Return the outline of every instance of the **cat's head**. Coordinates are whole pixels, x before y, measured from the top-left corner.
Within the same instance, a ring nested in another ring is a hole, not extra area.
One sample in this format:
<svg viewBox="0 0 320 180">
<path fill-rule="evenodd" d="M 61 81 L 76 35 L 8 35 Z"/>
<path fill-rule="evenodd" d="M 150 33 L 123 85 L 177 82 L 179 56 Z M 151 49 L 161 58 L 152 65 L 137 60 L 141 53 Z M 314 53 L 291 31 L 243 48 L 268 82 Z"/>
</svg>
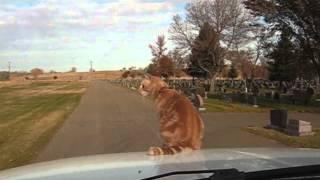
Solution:
<svg viewBox="0 0 320 180">
<path fill-rule="evenodd" d="M 143 80 L 142 81 L 139 88 L 139 93 L 143 96 L 151 96 L 149 95 L 155 96 L 162 88 L 166 88 L 168 87 L 167 83 L 164 82 L 161 78 L 153 76 L 147 74 Z"/>
</svg>

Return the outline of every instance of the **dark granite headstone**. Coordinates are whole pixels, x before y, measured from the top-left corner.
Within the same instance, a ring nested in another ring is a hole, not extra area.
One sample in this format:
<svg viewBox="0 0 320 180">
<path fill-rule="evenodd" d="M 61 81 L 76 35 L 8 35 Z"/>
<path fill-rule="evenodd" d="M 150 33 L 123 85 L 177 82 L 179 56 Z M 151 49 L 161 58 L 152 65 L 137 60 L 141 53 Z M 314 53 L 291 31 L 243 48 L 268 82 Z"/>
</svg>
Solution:
<svg viewBox="0 0 320 180">
<path fill-rule="evenodd" d="M 282 110 L 279 109 L 275 110 L 271 110 L 270 113 L 270 118 L 271 126 L 273 126 L 284 129 L 285 127 L 286 129 L 287 123 L 287 110 Z"/>
</svg>

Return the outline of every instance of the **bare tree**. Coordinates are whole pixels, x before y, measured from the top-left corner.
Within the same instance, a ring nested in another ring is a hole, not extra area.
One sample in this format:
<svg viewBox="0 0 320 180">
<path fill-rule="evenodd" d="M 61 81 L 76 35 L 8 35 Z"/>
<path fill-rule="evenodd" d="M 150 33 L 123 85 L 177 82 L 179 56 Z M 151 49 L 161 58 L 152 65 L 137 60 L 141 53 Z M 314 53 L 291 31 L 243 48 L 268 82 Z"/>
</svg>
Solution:
<svg viewBox="0 0 320 180">
<path fill-rule="evenodd" d="M 249 36 L 251 16 L 247 12 L 243 6 L 241 0 L 197 0 L 186 5 L 186 19 L 182 19 L 179 15 L 173 16 L 173 21 L 169 30 L 170 34 L 171 34 L 170 39 L 174 41 L 178 48 L 184 52 L 188 53 L 193 49 L 195 44 L 194 41 L 196 40 L 201 29 L 207 23 L 212 30 L 211 31 L 215 37 L 215 41 L 217 42 L 216 47 L 221 46 L 222 48 L 211 48 L 211 54 L 220 54 L 212 59 L 212 64 L 216 64 L 218 62 L 223 62 L 225 54 L 228 50 L 237 49 L 242 45 L 248 42 Z M 210 91 L 214 91 L 214 84 L 215 76 L 223 67 L 223 63 L 218 65 L 222 68 L 202 69 L 208 73 L 209 73 L 212 85 Z M 214 49 L 218 52 L 213 52 L 212 49 Z M 224 51 L 221 51 L 223 47 Z"/>
<path fill-rule="evenodd" d="M 161 56 L 165 55 L 165 51 L 168 49 L 164 47 L 166 43 L 165 40 L 165 36 L 164 35 L 158 36 L 156 41 L 154 45 L 150 44 L 149 47 L 151 50 L 152 54 L 154 57 L 152 61 L 154 62 L 158 60 L 158 59 L 162 57 Z"/>
<path fill-rule="evenodd" d="M 250 58 L 252 65 L 251 74 L 250 72 L 251 76 L 250 78 L 253 79 L 255 78 L 255 72 L 258 65 L 262 63 L 263 59 L 265 58 L 264 55 L 266 54 L 265 50 L 265 46 L 266 46 L 268 42 L 267 39 L 269 38 L 270 34 L 269 30 L 266 28 L 260 25 L 259 21 L 256 19 L 255 19 L 252 25 L 251 31 L 252 37 L 251 43 L 255 45 L 254 46 L 248 49 L 248 54 Z"/>
<path fill-rule="evenodd" d="M 178 47 L 178 48 L 186 50 L 191 50 L 193 42 L 197 36 L 197 34 L 203 25 L 207 23 L 214 28 L 214 30 L 218 35 L 220 40 L 223 45 L 229 48 L 236 48 L 240 45 L 248 42 L 248 33 L 251 29 L 249 22 L 251 23 L 252 17 L 245 9 L 240 0 L 208 0 L 204 1 L 202 0 L 198 0 L 187 4 L 186 9 L 186 19 L 182 19 L 179 15 L 175 15 L 171 24 L 169 31 L 171 35 L 170 39 L 174 41 Z"/>
<path fill-rule="evenodd" d="M 179 15 L 175 15 L 173 18 L 173 23 L 172 21 L 169 31 L 170 35 L 171 33 L 170 40 L 172 40 L 177 45 L 177 49 L 181 50 L 181 52 L 183 52 L 187 53 L 191 50 L 193 42 L 197 36 L 197 32 L 193 32 L 198 30 L 198 28 L 194 27 L 194 25 L 188 23 L 182 19 Z"/>
<path fill-rule="evenodd" d="M 176 48 L 174 49 L 170 51 L 169 50 L 168 56 L 170 57 L 174 64 L 176 69 L 181 70 L 185 68 L 187 63 L 186 61 L 186 57 L 183 54 L 179 49 Z"/>
</svg>

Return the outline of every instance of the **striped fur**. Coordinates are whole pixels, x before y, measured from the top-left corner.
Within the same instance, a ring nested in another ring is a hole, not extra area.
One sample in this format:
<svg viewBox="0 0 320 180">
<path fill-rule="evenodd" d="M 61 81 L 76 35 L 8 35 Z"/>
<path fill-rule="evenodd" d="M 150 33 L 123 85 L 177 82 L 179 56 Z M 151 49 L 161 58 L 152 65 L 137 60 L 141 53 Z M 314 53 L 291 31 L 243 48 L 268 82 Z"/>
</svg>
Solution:
<svg viewBox="0 0 320 180">
<path fill-rule="evenodd" d="M 156 106 L 158 112 L 160 116 L 160 134 L 164 141 L 164 146 L 160 147 L 150 147 L 148 153 L 150 155 L 167 155 L 179 153 L 188 150 L 196 150 L 201 148 L 202 141 L 204 128 L 203 123 L 200 116 L 198 112 L 187 98 L 183 95 L 172 89 L 169 89 L 167 84 L 159 78 L 151 76 L 147 76 L 142 82 L 139 91 L 141 95 L 146 96 L 151 95 L 154 99 Z"/>
<path fill-rule="evenodd" d="M 154 156 L 161 155 L 171 155 L 176 154 L 178 153 L 193 150 L 191 149 L 186 147 L 178 146 L 174 146 L 170 147 L 168 146 L 165 146 L 161 147 L 150 147 L 148 151 L 148 155 Z"/>
</svg>

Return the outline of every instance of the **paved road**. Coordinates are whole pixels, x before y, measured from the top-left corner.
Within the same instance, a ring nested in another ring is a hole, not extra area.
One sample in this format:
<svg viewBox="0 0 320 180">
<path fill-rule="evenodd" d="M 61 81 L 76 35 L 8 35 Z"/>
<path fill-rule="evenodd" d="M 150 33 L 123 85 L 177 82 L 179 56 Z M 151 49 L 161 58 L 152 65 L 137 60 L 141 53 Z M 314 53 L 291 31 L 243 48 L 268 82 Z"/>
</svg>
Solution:
<svg viewBox="0 0 320 180">
<path fill-rule="evenodd" d="M 105 153 L 129 152 L 146 150 L 150 144 L 160 144 L 160 139 L 157 133 L 156 115 L 152 105 L 152 102 L 129 90 L 111 85 L 104 81 L 94 81 L 91 84 L 84 96 L 83 96 L 79 105 L 62 127 L 55 135 L 44 150 L 35 161 L 41 161 L 71 157 Z"/>
<path fill-rule="evenodd" d="M 269 113 L 203 113 L 202 116 L 205 122 L 206 128 L 204 143 L 204 148 L 214 148 L 251 147 L 284 147 L 284 145 L 278 143 L 272 140 L 266 139 L 259 136 L 252 135 L 240 129 L 250 126 L 262 127 L 268 124 L 270 117 Z M 288 118 L 293 118 L 308 121 L 312 123 L 313 127 L 320 128 L 320 114 L 306 113 L 295 113 L 289 112 Z"/>
<path fill-rule="evenodd" d="M 93 81 L 76 109 L 66 121 L 64 125 L 56 134 L 36 160 L 37 161 L 44 161 L 63 158 L 105 153 L 133 152 L 138 151 L 145 151 L 150 145 L 160 145 L 161 143 L 158 131 L 158 123 L 153 104 L 150 100 L 145 99 L 133 91 L 112 85 L 104 81 Z M 268 115 L 263 113 L 202 113 L 205 125 L 205 131 L 204 148 L 231 147 L 282 147 L 284 146 L 272 140 L 267 139 L 250 134 L 241 130 L 241 127 L 245 127 L 248 125 L 264 125 L 267 123 Z M 310 118 L 319 119 L 319 116 L 311 114 Z"/>
</svg>

